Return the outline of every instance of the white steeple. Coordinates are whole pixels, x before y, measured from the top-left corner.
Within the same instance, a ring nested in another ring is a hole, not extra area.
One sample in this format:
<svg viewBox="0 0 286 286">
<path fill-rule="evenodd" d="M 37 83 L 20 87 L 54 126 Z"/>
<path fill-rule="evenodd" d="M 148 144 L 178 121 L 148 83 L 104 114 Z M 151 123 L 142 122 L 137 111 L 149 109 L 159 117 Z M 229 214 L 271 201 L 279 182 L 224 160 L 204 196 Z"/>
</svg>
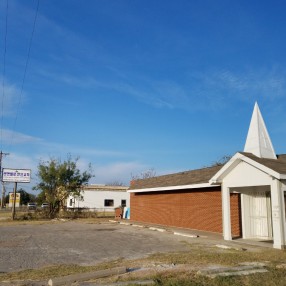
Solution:
<svg viewBox="0 0 286 286">
<path fill-rule="evenodd" d="M 277 159 L 273 146 L 266 127 L 262 116 L 257 103 L 256 101 L 254 108 L 250 124 L 246 141 L 244 149 L 244 152 L 248 152 L 252 153 L 258 157 L 262 158 Z"/>
</svg>

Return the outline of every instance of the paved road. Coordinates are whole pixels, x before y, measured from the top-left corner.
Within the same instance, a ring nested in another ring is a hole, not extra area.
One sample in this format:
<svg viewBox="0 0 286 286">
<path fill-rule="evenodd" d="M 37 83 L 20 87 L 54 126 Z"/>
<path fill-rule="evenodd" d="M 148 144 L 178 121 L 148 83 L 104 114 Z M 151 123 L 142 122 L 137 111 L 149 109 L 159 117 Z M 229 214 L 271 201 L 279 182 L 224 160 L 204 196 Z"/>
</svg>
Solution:
<svg viewBox="0 0 286 286">
<path fill-rule="evenodd" d="M 181 251 L 187 250 L 187 246 L 182 240 L 182 238 L 166 233 L 162 233 L 155 231 L 112 223 L 95 224 L 72 221 L 36 225 L 32 224 L 7 226 L 3 225 L 0 226 L 0 272 L 4 272 L 43 267 L 48 265 L 63 264 L 93 265 L 100 262 L 121 258 L 134 259 L 147 256 L 152 253 L 160 252 Z"/>
</svg>

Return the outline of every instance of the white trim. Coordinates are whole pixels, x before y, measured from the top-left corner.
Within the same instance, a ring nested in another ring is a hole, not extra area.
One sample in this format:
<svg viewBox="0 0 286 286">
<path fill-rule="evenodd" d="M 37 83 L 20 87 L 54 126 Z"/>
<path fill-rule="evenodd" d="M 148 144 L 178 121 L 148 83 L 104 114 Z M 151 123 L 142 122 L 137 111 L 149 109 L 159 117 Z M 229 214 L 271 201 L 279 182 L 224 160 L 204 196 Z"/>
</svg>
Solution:
<svg viewBox="0 0 286 286">
<path fill-rule="evenodd" d="M 239 153 L 237 153 L 219 170 L 209 181 L 210 184 L 218 184 L 222 183 L 221 177 L 225 176 L 225 173 L 228 173 L 236 167 L 242 160 L 243 155 Z"/>
<path fill-rule="evenodd" d="M 209 180 L 210 184 L 217 184 L 222 183 L 222 181 L 223 177 L 236 167 L 241 161 L 243 161 L 258 169 L 267 174 L 279 180 L 286 178 L 286 174 L 281 174 L 266 166 L 260 163 L 259 163 L 252 159 L 240 153 L 236 153 L 227 164 L 226 164 Z"/>
<path fill-rule="evenodd" d="M 129 193 L 135 193 L 148 192 L 165 191 L 169 191 L 187 189 L 205 188 L 208 187 L 216 187 L 220 185 L 213 185 L 209 183 L 202 183 L 200 184 L 183 185 L 177 186 L 157 187 L 151 188 L 136 189 L 132 190 L 128 190 Z"/>
</svg>

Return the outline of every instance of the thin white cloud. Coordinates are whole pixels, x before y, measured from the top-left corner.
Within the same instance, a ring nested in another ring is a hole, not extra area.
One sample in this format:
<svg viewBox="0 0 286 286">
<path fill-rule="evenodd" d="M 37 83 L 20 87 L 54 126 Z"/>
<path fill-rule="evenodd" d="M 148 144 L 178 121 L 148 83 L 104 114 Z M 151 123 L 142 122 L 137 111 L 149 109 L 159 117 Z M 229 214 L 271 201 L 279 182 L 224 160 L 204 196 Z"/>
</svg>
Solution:
<svg viewBox="0 0 286 286">
<path fill-rule="evenodd" d="M 19 88 L 5 80 L 3 85 L 3 80 L 4 79 L 0 78 L 1 82 L 1 88 L 0 97 L 1 99 L 0 103 L 1 113 L 3 117 L 8 117 L 15 116 L 16 113 L 19 105 L 20 96 L 21 96 L 21 101 L 25 100 L 25 97 L 22 93 L 22 97 L 21 92 Z"/>
<path fill-rule="evenodd" d="M 69 85 L 74 86 L 81 88 L 88 89 L 104 89 L 113 91 L 120 95 L 125 95 L 130 96 L 137 99 L 137 100 L 156 107 L 172 109 L 180 102 L 180 98 L 186 100 L 186 93 L 181 86 L 173 82 L 168 81 L 155 81 L 147 80 L 135 83 L 131 83 L 126 76 L 126 81 L 116 79 L 107 81 L 101 80 L 91 77 L 80 78 L 71 75 L 63 74 L 56 74 L 47 72 L 42 70 L 41 73 L 46 76 L 53 79 Z"/>
<path fill-rule="evenodd" d="M 48 161 L 52 158 L 63 160 L 67 159 L 67 157 L 70 153 L 73 159 L 78 158 L 78 168 L 82 171 L 88 170 L 90 163 L 92 168 L 92 172 L 95 176 L 90 180 L 90 184 L 105 184 L 116 181 L 128 185 L 131 179 L 131 175 L 137 175 L 151 168 L 150 167 L 137 161 L 129 161 L 125 159 L 130 156 L 119 152 L 108 150 L 100 150 L 91 148 L 85 149 L 65 145 L 46 142 L 44 140 L 23 134 L 17 133 L 15 137 L 18 143 L 23 142 L 31 142 L 34 144 L 27 144 L 34 150 L 33 154 L 26 150 L 12 152 L 3 158 L 3 167 L 7 168 L 26 169 L 31 169 L 32 173 L 32 179 L 30 184 L 26 184 L 25 187 L 29 192 L 37 183 L 38 179 L 36 175 L 37 173 L 38 164 L 42 161 Z M 162 173 L 160 170 L 155 170 L 158 175 Z M 118 161 L 121 156 L 122 160 Z"/>
<path fill-rule="evenodd" d="M 150 87 L 146 84 L 144 85 L 143 86 L 141 82 L 138 86 L 134 84 L 126 83 L 117 83 L 108 86 L 117 92 L 120 92 L 121 94 L 125 94 L 133 97 L 140 101 L 153 106 L 162 108 L 163 107 L 168 108 L 172 108 L 174 107 L 171 101 L 167 98 L 166 93 L 164 97 L 157 92 L 159 91 L 155 91 L 152 87 L 150 91 Z"/>
<path fill-rule="evenodd" d="M 121 182 L 126 185 L 129 185 L 131 174 L 139 174 L 142 170 L 146 170 L 148 166 L 135 162 L 115 162 L 107 164 L 105 163 L 94 165 L 92 161 L 93 160 L 89 161 L 90 157 L 80 157 L 77 163 L 77 166 L 82 172 L 88 170 L 91 163 L 91 170 L 94 177 L 90 180 L 89 184 L 105 184 L 116 181 Z M 26 169 L 30 169 L 32 174 L 31 183 L 25 184 L 25 188 L 32 191 L 32 187 L 36 185 L 38 181 L 37 173 L 38 171 L 38 164 L 42 161 L 49 161 L 51 157 L 44 155 L 25 155 L 17 153 L 11 153 L 7 156 L 3 157 L 3 166 L 1 166 L 5 168 Z M 67 155 L 63 156 L 58 156 L 60 157 L 53 156 L 53 158 L 65 160 L 67 159 Z M 72 155 L 71 153 L 72 159 L 74 159 L 77 157 Z"/>
<path fill-rule="evenodd" d="M 270 71 L 269 70 L 247 70 L 243 72 L 235 72 L 228 70 L 215 70 L 202 73 L 192 73 L 188 78 L 188 83 L 180 84 L 173 80 L 161 80 L 132 76 L 121 78 L 116 77 L 108 82 L 91 77 L 81 78 L 68 75 L 54 75 L 53 77 L 67 84 L 82 88 L 101 89 L 111 90 L 122 96 L 130 96 L 146 104 L 160 108 L 193 110 L 220 110 L 233 101 L 253 101 L 261 99 L 266 100 L 271 100 L 279 98 L 286 97 L 286 71 L 275 69 Z"/>
<path fill-rule="evenodd" d="M 62 155 L 66 156 L 66 154 L 73 154 L 71 155 L 82 157 L 80 156 L 86 157 L 84 156 L 93 157 L 121 157 L 127 154 L 124 153 L 119 151 L 102 149 L 81 147 L 64 144 L 58 143 L 48 142 L 42 141 L 40 146 L 43 151 L 44 149 L 44 153 L 46 157 L 48 153 L 52 156 L 55 156 L 51 154 Z"/>
<path fill-rule="evenodd" d="M 286 71 L 276 69 L 270 70 L 249 70 L 242 72 L 234 72 L 227 70 L 223 70 L 209 71 L 205 73 L 195 74 L 191 77 L 198 82 L 197 90 L 201 88 L 204 94 L 208 93 L 210 95 L 216 95 L 220 98 L 234 98 L 242 100 L 252 100 L 250 101 L 261 99 L 271 100 L 283 97 L 286 97 Z"/>
<path fill-rule="evenodd" d="M 131 174 L 139 174 L 144 170 L 148 169 L 147 166 L 137 162 L 115 162 L 110 164 L 104 165 L 98 165 L 93 167 L 95 176 L 94 181 L 96 183 L 102 183 L 104 184 L 109 183 L 115 181 L 119 181 L 128 186 L 131 179 Z"/>
<path fill-rule="evenodd" d="M 272 72 L 262 72 L 257 74 L 253 73 L 247 74 L 249 75 L 244 76 L 240 79 L 236 76 L 230 74 L 232 80 L 230 81 L 226 78 L 230 88 L 235 88 L 242 91 L 252 91 L 260 93 L 266 97 L 272 97 L 270 98 L 276 97 L 285 96 L 285 92 L 286 82 L 285 77 L 280 74 L 276 74 Z"/>
<path fill-rule="evenodd" d="M 37 168 L 38 161 L 35 161 L 33 157 L 16 153 L 11 153 L 8 155 L 3 157 L 3 166 L 6 168 L 26 169 L 31 169 L 35 170 L 36 166 Z"/>
<path fill-rule="evenodd" d="M 3 143 L 9 145 L 15 145 L 27 143 L 42 143 L 43 141 L 42 139 L 28 135 L 18 132 L 13 131 L 11 130 L 3 129 L 1 133 Z"/>
</svg>

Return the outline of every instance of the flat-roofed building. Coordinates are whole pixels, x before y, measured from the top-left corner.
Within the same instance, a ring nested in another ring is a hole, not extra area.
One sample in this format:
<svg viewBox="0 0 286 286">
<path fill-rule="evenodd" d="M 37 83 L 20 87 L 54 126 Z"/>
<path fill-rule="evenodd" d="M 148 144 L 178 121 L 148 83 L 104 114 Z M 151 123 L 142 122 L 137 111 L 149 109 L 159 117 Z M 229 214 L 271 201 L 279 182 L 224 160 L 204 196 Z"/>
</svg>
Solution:
<svg viewBox="0 0 286 286">
<path fill-rule="evenodd" d="M 124 186 L 102 185 L 97 185 L 89 185 L 84 187 L 79 197 L 74 196 L 70 196 L 67 200 L 67 208 L 78 208 L 99 209 L 103 209 L 107 211 L 114 211 L 115 208 L 120 206 L 125 207 L 130 207 L 130 195 L 127 191 L 128 187 Z"/>
</svg>

